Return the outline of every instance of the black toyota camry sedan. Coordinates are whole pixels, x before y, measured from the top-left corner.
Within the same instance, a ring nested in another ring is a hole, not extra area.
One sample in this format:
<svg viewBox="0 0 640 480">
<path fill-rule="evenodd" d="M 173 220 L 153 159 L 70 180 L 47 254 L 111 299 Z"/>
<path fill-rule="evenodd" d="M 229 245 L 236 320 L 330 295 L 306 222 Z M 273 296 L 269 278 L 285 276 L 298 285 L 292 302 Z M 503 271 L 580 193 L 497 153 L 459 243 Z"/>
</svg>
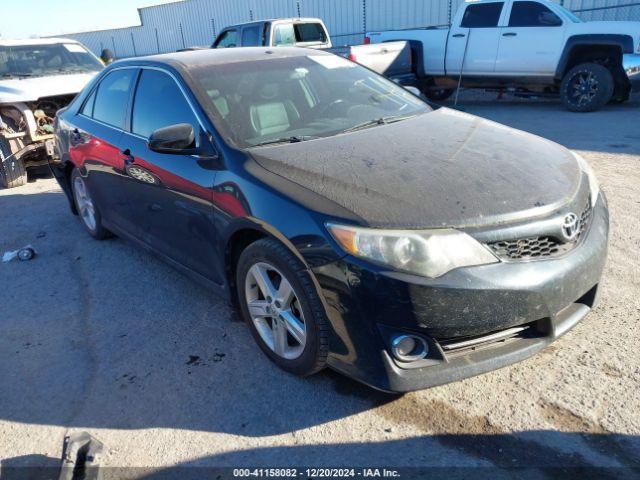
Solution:
<svg viewBox="0 0 640 480">
<path fill-rule="evenodd" d="M 60 160 L 52 165 L 56 177 L 88 233 L 98 240 L 113 234 L 136 242 L 238 306 L 257 344 L 276 365 L 297 375 L 309 375 L 327 366 L 381 390 L 401 392 L 433 386 L 492 370 L 529 357 L 577 324 L 595 306 L 607 250 L 608 210 L 593 172 L 581 157 L 550 141 L 451 109 L 434 110 L 407 90 L 354 63 L 328 53 L 300 48 L 248 48 L 184 52 L 115 62 L 103 71 L 57 118 L 56 131 Z"/>
</svg>

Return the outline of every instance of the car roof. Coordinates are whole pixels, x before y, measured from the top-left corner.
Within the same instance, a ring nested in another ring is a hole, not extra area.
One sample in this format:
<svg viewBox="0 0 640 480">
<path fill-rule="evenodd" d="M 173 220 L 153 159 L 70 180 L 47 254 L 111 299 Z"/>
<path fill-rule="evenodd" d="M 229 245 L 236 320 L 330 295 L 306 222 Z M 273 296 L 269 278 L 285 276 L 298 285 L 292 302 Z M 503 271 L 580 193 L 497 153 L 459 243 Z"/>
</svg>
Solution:
<svg viewBox="0 0 640 480">
<path fill-rule="evenodd" d="M 81 43 L 73 39 L 61 38 L 40 38 L 38 39 L 24 39 L 16 40 L 4 39 L 0 39 L 0 46 L 5 46 L 9 47 L 14 46 L 47 45 L 66 43 L 72 43 L 77 44 Z"/>
<path fill-rule="evenodd" d="M 256 20 L 242 23 L 234 24 L 224 27 L 223 30 L 226 30 L 232 28 L 247 26 L 264 23 L 285 22 L 315 22 L 322 23 L 322 20 L 320 18 L 308 17 L 288 17 L 284 18 L 272 18 L 260 20 Z"/>
<path fill-rule="evenodd" d="M 283 58 L 302 57 L 312 54 L 330 56 L 334 54 L 320 50 L 297 47 L 244 47 L 240 48 L 210 49 L 178 52 L 115 61 L 111 66 L 128 65 L 167 65 L 177 69 L 189 71 L 189 69 L 262 60 L 269 58 Z"/>
</svg>

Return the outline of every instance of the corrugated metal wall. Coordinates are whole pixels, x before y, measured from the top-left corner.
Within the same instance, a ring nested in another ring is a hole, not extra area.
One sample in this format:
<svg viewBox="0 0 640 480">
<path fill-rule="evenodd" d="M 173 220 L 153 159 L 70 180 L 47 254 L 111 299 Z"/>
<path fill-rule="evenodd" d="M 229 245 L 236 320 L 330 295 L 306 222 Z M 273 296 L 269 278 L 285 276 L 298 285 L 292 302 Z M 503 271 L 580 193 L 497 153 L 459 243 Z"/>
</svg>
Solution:
<svg viewBox="0 0 640 480">
<path fill-rule="evenodd" d="M 65 35 L 80 41 L 98 55 L 105 48 L 111 49 L 117 58 L 169 52 L 185 47 L 197 45 L 210 45 L 218 32 L 227 25 L 268 18 L 305 16 L 323 18 L 336 45 L 362 44 L 364 31 L 395 29 L 448 24 L 458 7 L 465 0 L 186 0 L 181 2 L 172 3 L 140 9 L 141 26 Z M 640 2 L 636 0 L 554 0 L 575 11 L 585 20 L 640 20 Z M 628 7 L 610 8 L 630 4 Z"/>
</svg>

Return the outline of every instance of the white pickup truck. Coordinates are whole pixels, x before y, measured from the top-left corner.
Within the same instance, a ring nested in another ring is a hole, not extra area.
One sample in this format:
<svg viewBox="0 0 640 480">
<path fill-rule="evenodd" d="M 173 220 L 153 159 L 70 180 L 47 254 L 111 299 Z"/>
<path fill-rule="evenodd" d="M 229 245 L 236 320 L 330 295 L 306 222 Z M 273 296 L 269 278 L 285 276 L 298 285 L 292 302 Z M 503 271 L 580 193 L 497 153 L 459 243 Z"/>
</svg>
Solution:
<svg viewBox="0 0 640 480">
<path fill-rule="evenodd" d="M 250 22 L 226 27 L 218 35 L 211 48 L 262 47 L 294 46 L 325 50 L 349 59 L 385 76 L 402 85 L 413 86 L 416 80 L 412 62 L 413 53 L 408 42 L 391 42 L 381 45 L 333 46 L 329 33 L 323 21 L 318 18 L 279 18 Z"/>
<path fill-rule="evenodd" d="M 640 90 L 640 22 L 625 22 L 611 21 L 583 22 L 572 13 L 558 4 L 545 0 L 470 0 L 461 5 L 453 20 L 451 28 L 425 28 L 367 33 L 367 42 L 379 43 L 403 40 L 409 41 L 412 46 L 421 89 L 434 100 L 441 100 L 450 96 L 461 81 L 465 88 L 514 88 L 522 91 L 558 94 L 566 108 L 573 111 L 594 111 L 609 102 L 621 103 L 627 100 L 631 91 Z"/>
</svg>

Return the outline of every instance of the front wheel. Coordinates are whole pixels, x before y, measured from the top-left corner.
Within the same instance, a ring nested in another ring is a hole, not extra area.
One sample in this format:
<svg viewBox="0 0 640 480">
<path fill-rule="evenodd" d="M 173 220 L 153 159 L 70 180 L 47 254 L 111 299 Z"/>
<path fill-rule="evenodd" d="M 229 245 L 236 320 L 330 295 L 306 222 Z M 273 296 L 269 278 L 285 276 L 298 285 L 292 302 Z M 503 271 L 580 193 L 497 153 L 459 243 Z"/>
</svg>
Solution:
<svg viewBox="0 0 640 480">
<path fill-rule="evenodd" d="M 255 340 L 266 355 L 277 365 L 284 370 L 297 375 L 305 376 L 318 372 L 326 365 L 328 350 L 328 321 L 322 304 L 309 273 L 301 262 L 283 244 L 271 239 L 262 239 L 248 246 L 242 253 L 238 261 L 236 272 L 237 291 L 241 310 Z"/>
<path fill-rule="evenodd" d="M 19 151 L 23 146 L 21 139 L 8 140 L 4 138 L 0 138 L 0 186 L 7 188 L 14 188 L 20 186 L 25 185 L 27 181 L 27 172 L 23 160 L 15 157 L 15 153 Z"/>
<path fill-rule="evenodd" d="M 576 112 L 590 112 L 600 109 L 610 101 L 613 95 L 614 87 L 614 81 L 612 73 L 605 67 L 599 64 L 593 63 L 584 63 L 572 68 L 564 77 L 561 84 L 560 91 L 561 100 L 567 109 Z"/>
<path fill-rule="evenodd" d="M 103 227 L 101 214 L 95 203 L 88 187 L 86 183 L 86 179 L 81 175 L 78 169 L 74 168 L 71 175 L 71 186 L 76 209 L 83 225 L 91 236 L 99 240 L 105 239 L 110 236 L 110 232 Z"/>
</svg>

